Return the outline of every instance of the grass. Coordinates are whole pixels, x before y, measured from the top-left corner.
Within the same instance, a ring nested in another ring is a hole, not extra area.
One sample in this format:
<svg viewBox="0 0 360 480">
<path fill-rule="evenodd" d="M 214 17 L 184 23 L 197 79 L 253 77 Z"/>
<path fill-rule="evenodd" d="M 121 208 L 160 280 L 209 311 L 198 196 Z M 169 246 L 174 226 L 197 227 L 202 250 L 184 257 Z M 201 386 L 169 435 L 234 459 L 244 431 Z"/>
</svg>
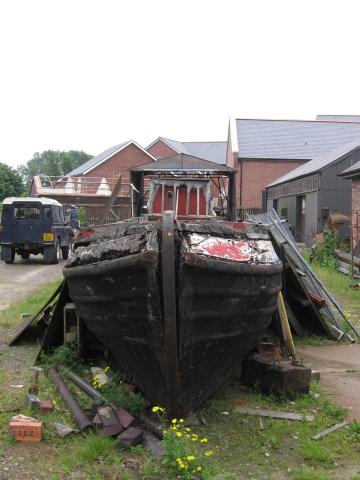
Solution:
<svg viewBox="0 0 360 480">
<path fill-rule="evenodd" d="M 327 472 L 325 472 L 312 468 L 306 468 L 302 470 L 294 473 L 294 480 L 327 480 L 334 479 L 334 477 L 329 475 Z"/>
<path fill-rule="evenodd" d="M 331 453 L 328 448 L 327 448 L 315 441 L 309 440 L 305 440 L 302 444 L 300 448 L 300 452 L 303 456 L 305 461 L 309 464 L 314 466 L 319 465 L 326 467 L 330 467 L 334 465 L 334 460 Z"/>
</svg>

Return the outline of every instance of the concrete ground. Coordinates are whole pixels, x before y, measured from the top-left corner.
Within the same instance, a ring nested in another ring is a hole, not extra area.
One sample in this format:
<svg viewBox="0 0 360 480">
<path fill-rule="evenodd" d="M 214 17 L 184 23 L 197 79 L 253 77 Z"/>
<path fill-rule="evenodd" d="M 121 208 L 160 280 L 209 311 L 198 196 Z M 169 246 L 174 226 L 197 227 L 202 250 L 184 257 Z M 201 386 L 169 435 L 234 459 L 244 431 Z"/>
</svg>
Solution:
<svg viewBox="0 0 360 480">
<path fill-rule="evenodd" d="M 59 264 L 55 265 L 44 265 L 42 255 L 32 256 L 27 260 L 23 260 L 20 256 L 16 256 L 14 264 L 6 264 L 0 260 L 0 311 L 15 303 L 20 302 L 27 298 L 42 285 L 50 283 L 54 281 L 61 276 L 65 261 L 61 260 Z"/>
<path fill-rule="evenodd" d="M 298 357 L 303 358 L 305 364 L 310 365 L 312 369 L 320 372 L 320 383 L 330 395 L 335 403 L 348 409 L 348 416 L 350 420 L 355 420 L 360 421 L 360 344 L 340 344 L 342 345 L 318 346 L 305 346 L 297 348 Z"/>
</svg>

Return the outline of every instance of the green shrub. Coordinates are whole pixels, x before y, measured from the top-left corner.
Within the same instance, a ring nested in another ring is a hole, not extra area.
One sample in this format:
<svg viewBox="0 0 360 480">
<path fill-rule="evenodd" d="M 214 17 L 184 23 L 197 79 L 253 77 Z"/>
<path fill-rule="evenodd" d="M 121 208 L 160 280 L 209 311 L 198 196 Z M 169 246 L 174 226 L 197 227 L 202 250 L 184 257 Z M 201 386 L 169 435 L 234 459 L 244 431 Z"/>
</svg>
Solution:
<svg viewBox="0 0 360 480">
<path fill-rule="evenodd" d="M 52 366 L 59 367 L 60 365 L 68 368 L 72 370 L 78 371 L 82 369 L 83 365 L 79 353 L 77 345 L 72 343 L 67 343 L 57 347 L 53 348 L 49 353 L 41 353 L 40 361 L 45 367 Z"/>
<path fill-rule="evenodd" d="M 104 386 L 101 392 L 105 399 L 110 403 L 116 406 L 121 406 L 128 410 L 130 414 L 134 416 L 138 416 L 145 410 L 146 404 L 145 400 L 141 394 L 129 391 L 127 387 L 122 383 L 118 380 L 114 379 L 112 382 Z"/>
<path fill-rule="evenodd" d="M 335 251 L 340 241 L 340 237 L 338 231 L 331 231 L 326 228 L 324 230 L 324 239 L 316 244 L 316 246 L 311 256 L 310 260 L 328 268 L 336 268 L 337 266 L 336 254 Z"/>
</svg>

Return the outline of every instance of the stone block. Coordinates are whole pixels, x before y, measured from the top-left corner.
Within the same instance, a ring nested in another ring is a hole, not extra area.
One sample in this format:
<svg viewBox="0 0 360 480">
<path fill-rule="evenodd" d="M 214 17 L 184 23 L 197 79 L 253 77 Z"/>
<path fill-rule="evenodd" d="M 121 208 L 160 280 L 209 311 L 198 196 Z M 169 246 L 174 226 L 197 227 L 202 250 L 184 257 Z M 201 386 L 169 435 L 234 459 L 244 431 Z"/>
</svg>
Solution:
<svg viewBox="0 0 360 480">
<path fill-rule="evenodd" d="M 40 400 L 39 403 L 39 407 L 41 411 L 46 412 L 52 412 L 54 407 L 51 399 L 47 400 Z"/>
<path fill-rule="evenodd" d="M 139 444 L 142 443 L 143 437 L 143 430 L 133 427 L 129 427 L 129 428 L 125 430 L 117 437 L 117 441 L 115 445 L 116 449 L 126 449 Z"/>
<path fill-rule="evenodd" d="M 243 384 L 250 386 L 257 386 L 263 392 L 268 394 L 273 393 L 291 397 L 297 394 L 309 394 L 311 374 L 311 369 L 303 366 L 294 365 L 290 362 L 285 360 L 273 359 L 265 355 L 255 353 L 242 361 L 242 373 L 241 380 Z"/>
<path fill-rule="evenodd" d="M 114 425 L 119 423 L 118 419 L 114 410 L 113 410 L 111 406 L 102 406 L 97 408 L 97 414 L 99 417 L 103 427 Z"/>
<path fill-rule="evenodd" d="M 134 417 L 131 415 L 130 415 L 128 411 L 121 407 L 119 407 L 116 411 L 116 415 L 120 423 L 123 427 L 125 429 L 129 427 L 134 421 Z"/>
</svg>

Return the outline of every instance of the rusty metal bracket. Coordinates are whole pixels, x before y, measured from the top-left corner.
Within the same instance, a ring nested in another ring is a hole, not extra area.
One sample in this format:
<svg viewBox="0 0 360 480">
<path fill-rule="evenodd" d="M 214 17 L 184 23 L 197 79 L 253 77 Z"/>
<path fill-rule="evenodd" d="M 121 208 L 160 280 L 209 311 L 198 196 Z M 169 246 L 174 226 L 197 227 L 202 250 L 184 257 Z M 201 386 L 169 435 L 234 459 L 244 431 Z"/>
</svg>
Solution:
<svg viewBox="0 0 360 480">
<path fill-rule="evenodd" d="M 164 313 L 165 335 L 165 348 L 167 383 L 169 398 L 169 414 L 173 417 L 177 417 L 179 412 L 178 399 L 179 380 L 178 371 L 178 356 L 177 333 L 176 285 L 175 282 L 175 258 L 174 235 L 174 221 L 175 217 L 173 211 L 165 211 L 163 215 L 162 226 L 162 286 Z"/>
</svg>

